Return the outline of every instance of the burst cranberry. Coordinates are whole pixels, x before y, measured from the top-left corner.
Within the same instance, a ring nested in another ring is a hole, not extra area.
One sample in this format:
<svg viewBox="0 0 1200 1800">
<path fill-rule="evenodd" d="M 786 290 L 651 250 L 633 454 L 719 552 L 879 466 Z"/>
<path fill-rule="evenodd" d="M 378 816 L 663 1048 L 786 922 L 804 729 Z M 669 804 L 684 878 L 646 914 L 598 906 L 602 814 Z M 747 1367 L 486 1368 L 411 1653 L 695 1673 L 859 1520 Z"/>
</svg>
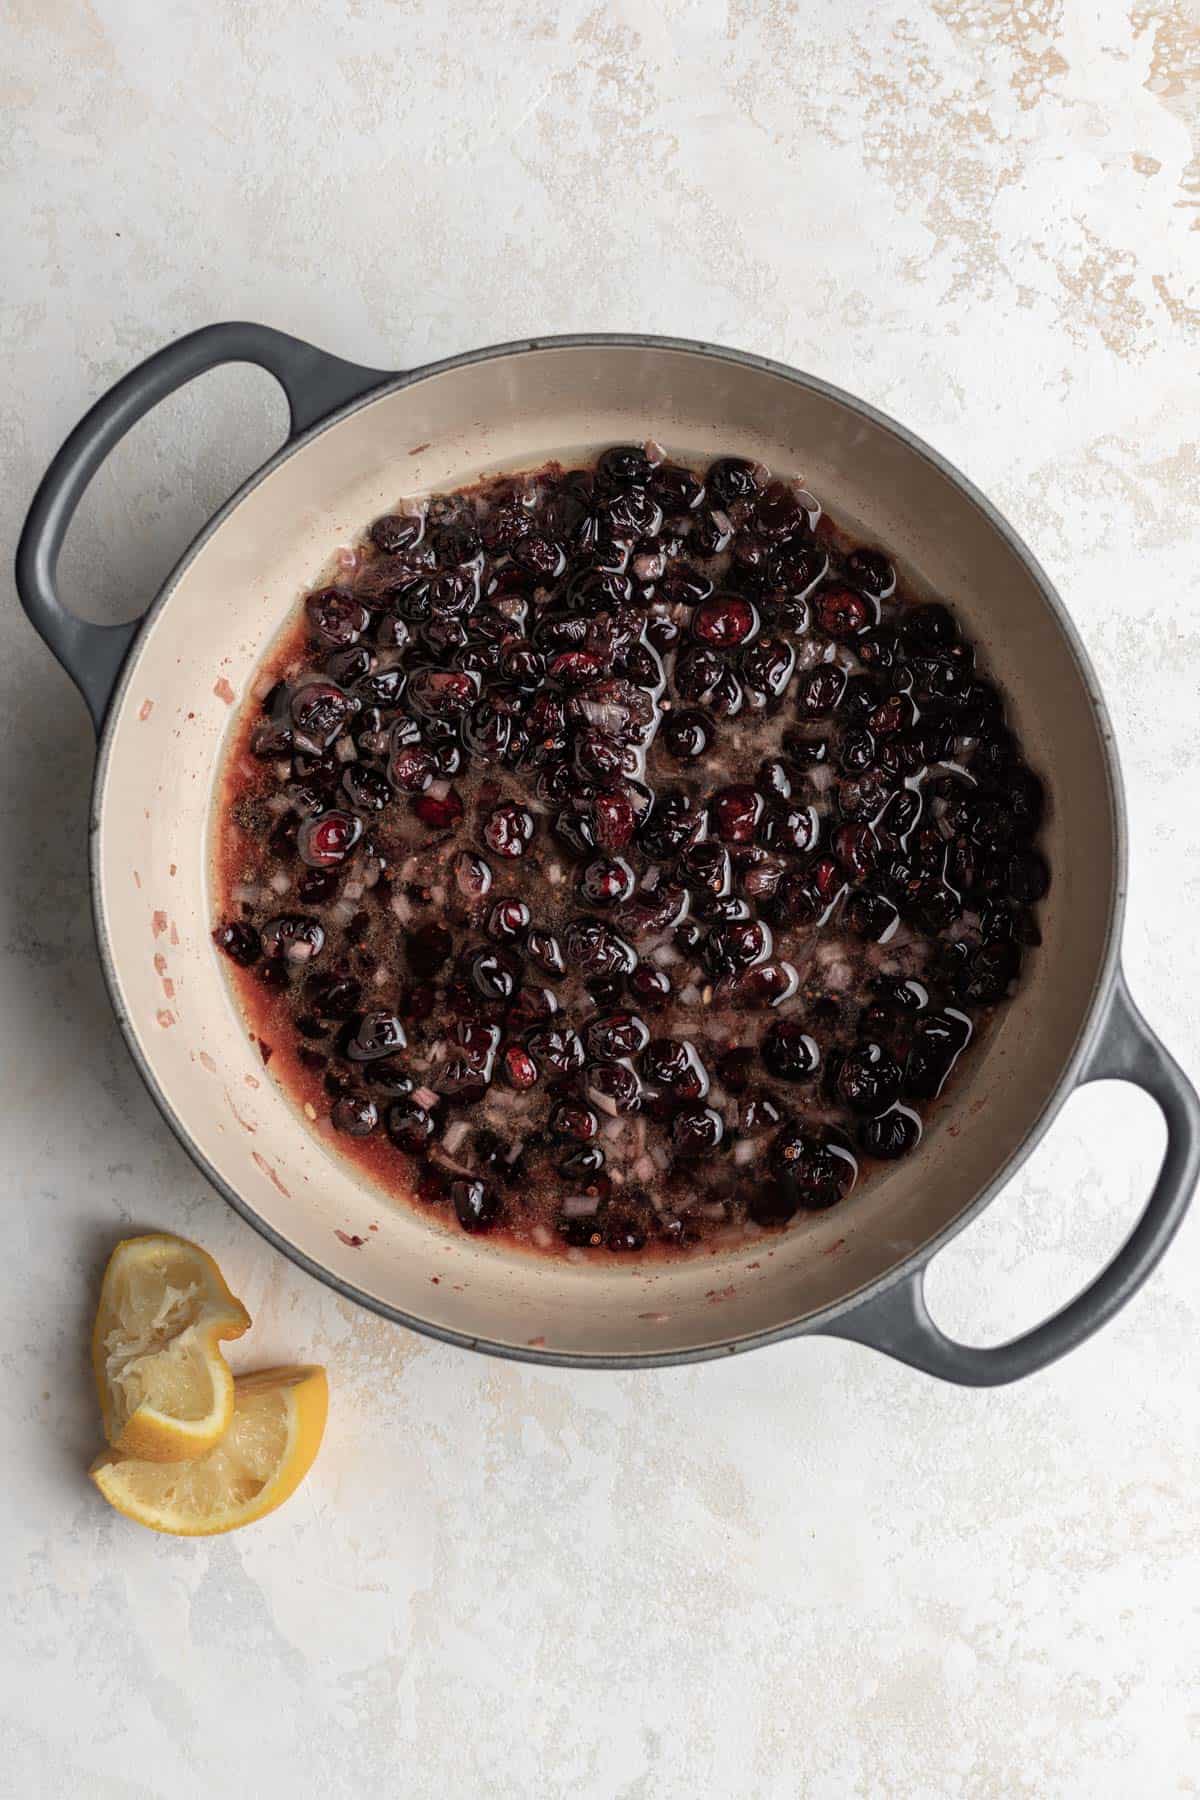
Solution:
<svg viewBox="0 0 1200 1800">
<path fill-rule="evenodd" d="M 702 558 L 714 558 L 724 553 L 732 542 L 733 528 L 727 515 L 721 510 L 704 508 L 697 512 L 689 540 L 690 547 L 694 554 Z"/>
<path fill-rule="evenodd" d="M 585 1073 L 585 1084 L 589 1100 L 602 1111 L 611 1116 L 636 1111 L 640 1101 L 641 1085 L 635 1072 L 627 1064 L 617 1061 L 601 1061 L 590 1064 Z"/>
<path fill-rule="evenodd" d="M 490 914 L 487 928 L 490 935 L 502 941 L 512 941 L 520 939 L 530 924 L 531 915 L 528 906 L 517 898 L 498 901 Z"/>
<path fill-rule="evenodd" d="M 472 960 L 470 971 L 475 988 L 486 1001 L 508 1001 L 513 997 L 521 983 L 521 966 L 519 960 L 509 951 L 501 949 L 479 951 Z"/>
<path fill-rule="evenodd" d="M 444 795 L 436 796 L 430 793 L 422 793 L 413 801 L 413 812 L 422 823 L 431 829 L 444 830 L 458 823 L 463 815 L 463 802 L 455 789 L 451 788 Z"/>
<path fill-rule="evenodd" d="M 626 793 L 603 793 L 597 795 L 592 804 L 593 829 L 597 846 L 608 851 L 615 851 L 624 847 L 632 839 L 635 823 L 635 815 L 632 801 Z"/>
<path fill-rule="evenodd" d="M 596 1137 L 599 1130 L 599 1118 L 594 1108 L 577 1101 L 564 1101 L 556 1108 L 550 1119 L 550 1130 L 559 1137 L 587 1142 Z"/>
<path fill-rule="evenodd" d="M 671 858 L 679 855 L 699 839 L 704 829 L 705 813 L 687 794 L 667 791 L 657 795 L 652 812 L 639 833 L 641 845 L 653 857 Z"/>
<path fill-rule="evenodd" d="M 691 628 L 694 636 L 703 643 L 717 649 L 735 648 L 748 641 L 758 628 L 758 614 L 751 602 L 736 595 L 726 593 L 715 595 L 697 605 L 692 615 Z"/>
<path fill-rule="evenodd" d="M 773 807 L 761 823 L 760 834 L 763 844 L 774 849 L 789 851 L 810 851 L 816 843 L 819 827 L 817 815 L 812 807 L 792 805 Z"/>
<path fill-rule="evenodd" d="M 708 1094 L 709 1077 L 702 1061 L 694 1046 L 688 1041 L 669 1038 L 653 1039 L 645 1051 L 642 1066 L 645 1079 L 655 1085 L 667 1088 L 680 1100 L 700 1101 Z"/>
<path fill-rule="evenodd" d="M 227 922 L 213 932 L 214 941 L 222 951 L 240 966 L 247 967 L 256 962 L 261 954 L 261 945 L 258 932 L 251 925 L 240 922 Z"/>
<path fill-rule="evenodd" d="M 874 602 L 864 595 L 846 587 L 832 587 L 821 590 L 812 601 L 814 616 L 819 629 L 828 636 L 841 640 L 849 640 L 876 624 L 878 620 L 878 609 Z"/>
<path fill-rule="evenodd" d="M 342 648 L 353 645 L 369 624 L 370 616 L 364 606 L 352 596 L 330 588 L 309 595 L 305 604 L 309 624 L 319 641 L 333 648 Z"/>
<path fill-rule="evenodd" d="M 538 1071 L 536 1063 L 527 1050 L 518 1045 L 509 1045 L 503 1054 L 503 1065 L 506 1078 L 510 1086 L 519 1091 L 525 1091 L 535 1086 L 538 1079 Z"/>
<path fill-rule="evenodd" d="M 624 902 L 632 895 L 635 879 L 633 870 L 625 860 L 619 857 L 601 857 L 594 860 L 585 867 L 579 878 L 580 894 L 589 905 L 611 906 Z"/>
<path fill-rule="evenodd" d="M 721 839 L 728 843 L 748 843 L 752 841 L 763 810 L 763 797 L 753 788 L 745 784 L 738 784 L 719 789 L 712 798 L 711 807 L 714 826 Z"/>
<path fill-rule="evenodd" d="M 522 856 L 534 835 L 534 818 L 527 809 L 514 803 L 507 803 L 497 807 L 490 815 L 482 831 L 485 841 L 494 854 L 510 859 Z"/>
<path fill-rule="evenodd" d="M 565 972 L 565 962 L 561 946 L 557 937 L 543 928 L 533 927 L 529 931 L 526 943 L 526 949 L 531 959 L 550 976 L 562 976 Z"/>
<path fill-rule="evenodd" d="M 574 1031 L 564 1027 L 546 1026 L 530 1032 L 526 1040 L 527 1047 L 542 1068 L 555 1077 L 566 1077 L 580 1069 L 585 1061 L 584 1045 Z"/>
<path fill-rule="evenodd" d="M 422 793 L 429 788 L 437 774 L 437 764 L 431 752 L 419 744 L 402 744 L 394 751 L 389 764 L 389 777 L 394 786 L 408 793 Z"/>
<path fill-rule="evenodd" d="M 837 1203 L 853 1183 L 857 1173 L 856 1161 L 848 1150 L 821 1139 L 814 1131 L 801 1127 L 786 1127 L 772 1146 L 772 1165 L 778 1178 L 778 1190 L 773 1193 L 765 1189 L 751 1198 L 750 1213 L 757 1222 L 767 1225 L 785 1222 L 798 1210 L 823 1210 Z"/>
<path fill-rule="evenodd" d="M 380 812 L 393 800 L 392 788 L 386 776 L 379 770 L 366 765 L 350 764 L 343 775 L 343 790 L 353 806 L 368 812 Z"/>
<path fill-rule="evenodd" d="M 465 670 L 441 670 L 421 667 L 411 673 L 408 683 L 408 701 L 415 710 L 428 717 L 443 719 L 456 719 L 477 699 L 480 684 L 478 676 Z"/>
<path fill-rule="evenodd" d="M 746 687 L 767 700 L 778 700 L 785 692 L 796 666 L 796 654 L 791 644 L 781 637 L 772 635 L 760 637 L 746 649 L 741 660 L 741 674 Z"/>
<path fill-rule="evenodd" d="M 303 861 L 312 868 L 329 868 L 341 863 L 361 838 L 363 830 L 362 821 L 351 813 L 334 810 L 302 821 L 297 836 L 297 850 Z"/>
<path fill-rule="evenodd" d="M 565 948 L 568 960 L 588 976 L 610 977 L 630 973 L 636 963 L 636 952 L 614 930 L 595 920 L 574 921 L 567 927 Z"/>
<path fill-rule="evenodd" d="M 589 1055 L 601 1060 L 612 1061 L 639 1055 L 649 1040 L 649 1033 L 643 1021 L 628 1011 L 606 1014 L 591 1020 L 586 1027 L 585 1037 Z"/>
<path fill-rule="evenodd" d="M 826 663 L 805 673 L 797 684 L 797 709 L 801 714 L 811 717 L 819 717 L 834 712 L 845 690 L 847 678 L 844 670 L 838 664 Z"/>
</svg>

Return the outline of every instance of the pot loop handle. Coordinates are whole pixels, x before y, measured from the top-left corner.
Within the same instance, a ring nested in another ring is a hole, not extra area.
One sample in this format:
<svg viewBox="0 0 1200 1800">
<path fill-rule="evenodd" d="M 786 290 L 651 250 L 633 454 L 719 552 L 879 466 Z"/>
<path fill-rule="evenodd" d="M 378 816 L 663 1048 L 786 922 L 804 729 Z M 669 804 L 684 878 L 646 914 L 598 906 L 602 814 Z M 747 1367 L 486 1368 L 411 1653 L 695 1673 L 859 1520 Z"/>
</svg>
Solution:
<svg viewBox="0 0 1200 1800">
<path fill-rule="evenodd" d="M 1122 971 L 1118 967 L 1104 1020 L 1076 1085 L 1109 1078 L 1131 1082 L 1147 1092 L 1161 1109 L 1167 1128 L 1167 1147 L 1149 1201 L 1131 1232 L 1105 1269 L 1063 1309 L 1030 1331 L 996 1347 L 969 1347 L 945 1335 L 931 1318 L 924 1297 L 925 1264 L 822 1329 L 822 1334 L 856 1341 L 946 1381 L 973 1387 L 1003 1385 L 1043 1368 L 1083 1342 L 1119 1312 L 1152 1273 L 1185 1215 L 1200 1171 L 1200 1102 L 1192 1085 L 1146 1023 L 1130 997 Z"/>
<path fill-rule="evenodd" d="M 67 529 L 87 486 L 115 445 L 153 406 L 200 375 L 229 362 L 252 362 L 273 375 L 283 388 L 290 408 L 289 442 L 334 411 L 390 379 L 388 372 L 353 365 L 266 325 L 230 321 L 201 328 L 158 351 L 125 376 L 93 406 L 62 445 L 40 485 L 28 514 L 16 554 L 16 582 L 19 598 L 32 624 L 82 692 L 98 735 L 129 648 L 141 625 L 141 618 L 111 627 L 77 618 L 63 607 L 56 585 L 57 564 Z"/>
</svg>

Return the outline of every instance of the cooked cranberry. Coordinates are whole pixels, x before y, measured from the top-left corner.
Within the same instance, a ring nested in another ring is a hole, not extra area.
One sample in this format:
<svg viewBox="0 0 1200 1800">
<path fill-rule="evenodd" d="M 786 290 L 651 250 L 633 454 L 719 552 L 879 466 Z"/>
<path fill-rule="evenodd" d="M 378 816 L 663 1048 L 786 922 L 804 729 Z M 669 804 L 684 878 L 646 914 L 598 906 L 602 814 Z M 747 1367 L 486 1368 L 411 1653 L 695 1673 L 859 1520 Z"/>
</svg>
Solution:
<svg viewBox="0 0 1200 1800">
<path fill-rule="evenodd" d="M 305 996 L 314 1013 L 321 1019 L 347 1019 L 358 1010 L 361 994 L 361 982 L 350 976 L 327 973 L 311 976 L 305 985 Z"/>
<path fill-rule="evenodd" d="M 360 1138 L 368 1137 L 375 1129 L 379 1120 L 378 1108 L 374 1101 L 362 1095 L 350 1094 L 339 1098 L 332 1108 L 331 1119 L 335 1129 L 351 1137 Z"/>
<path fill-rule="evenodd" d="M 462 849 L 455 858 L 455 879 L 459 892 L 467 901 L 476 902 L 487 896 L 493 882 L 492 869 L 483 857 L 468 849 Z"/>
<path fill-rule="evenodd" d="M 382 811 L 393 799 L 393 790 L 386 776 L 379 770 L 363 764 L 349 764 L 343 776 L 343 788 L 352 805 L 368 812 Z"/>
<path fill-rule="evenodd" d="M 444 795 L 436 796 L 431 793 L 422 793 L 413 801 L 413 812 L 422 823 L 431 829 L 444 830 L 456 824 L 463 816 L 463 802 L 455 789 L 451 788 Z"/>
<path fill-rule="evenodd" d="M 693 471 L 682 466 L 664 462 L 652 468 L 647 478 L 647 485 L 668 515 L 686 514 L 701 503 L 705 488 Z"/>
<path fill-rule="evenodd" d="M 762 486 L 762 480 L 756 466 L 743 458 L 726 457 L 717 460 L 709 467 L 706 478 L 706 484 L 709 490 L 723 505 L 728 506 L 737 501 L 754 499 Z"/>
<path fill-rule="evenodd" d="M 697 605 L 691 617 L 691 628 L 694 636 L 703 643 L 714 648 L 733 648 L 747 642 L 758 628 L 758 615 L 753 605 L 747 600 L 737 595 L 726 593 L 715 595 Z"/>
<path fill-rule="evenodd" d="M 705 754 L 713 741 L 713 727 L 703 713 L 694 709 L 682 709 L 668 714 L 662 726 L 661 740 L 668 754 L 680 762 L 696 761 Z"/>
<path fill-rule="evenodd" d="M 334 651 L 323 661 L 323 671 L 333 683 L 345 688 L 355 686 L 367 678 L 374 667 L 376 659 L 373 652 L 366 646 L 362 644 Z M 359 699 L 365 699 L 359 684 L 357 689 Z M 403 671 L 395 671 L 400 676 L 403 680 Z"/>
<path fill-rule="evenodd" d="M 845 575 L 852 584 L 878 600 L 889 599 L 895 589 L 896 579 L 894 568 L 888 559 L 878 550 L 864 548 L 854 550 L 847 556 L 844 566 Z"/>
<path fill-rule="evenodd" d="M 646 962 L 640 962 L 629 978 L 628 984 L 631 995 L 644 1007 L 653 1009 L 663 1005 L 670 999 L 673 989 L 670 978 L 666 971 Z"/>
<path fill-rule="evenodd" d="M 565 570 L 567 559 L 562 546 L 550 537 L 532 531 L 512 544 L 511 554 L 515 563 L 522 569 L 544 582 L 553 581 Z"/>
<path fill-rule="evenodd" d="M 866 1121 L 859 1129 L 859 1143 L 865 1153 L 880 1160 L 894 1160 L 906 1155 L 916 1146 L 921 1136 L 921 1126 L 917 1113 L 897 1103 L 879 1116 Z"/>
<path fill-rule="evenodd" d="M 652 477 L 652 466 L 645 450 L 638 446 L 622 445 L 613 447 L 601 453 L 596 464 L 596 485 L 613 492 L 628 487 L 645 485 Z"/>
<path fill-rule="evenodd" d="M 406 792 L 423 793 L 430 787 L 437 773 L 436 761 L 430 751 L 419 744 L 403 744 L 394 750 L 389 765 L 389 777 L 394 786 Z"/>
<path fill-rule="evenodd" d="M 420 542 L 424 531 L 424 515 L 419 513 L 385 515 L 374 522 L 369 533 L 371 540 L 378 550 L 389 556 L 399 555 L 412 549 Z"/>
<path fill-rule="evenodd" d="M 597 795 L 592 803 L 593 828 L 596 844 L 602 849 L 613 851 L 623 848 L 633 837 L 635 822 L 634 806 L 627 793 L 602 793 Z"/>
<path fill-rule="evenodd" d="M 655 1085 L 668 1088 L 678 1099 L 700 1101 L 708 1094 L 709 1078 L 700 1056 L 690 1041 L 667 1038 L 658 1038 L 651 1041 L 644 1053 L 642 1068 L 645 1079 Z"/>
<path fill-rule="evenodd" d="M 595 920 L 576 920 L 568 925 L 565 936 L 565 947 L 568 960 L 585 974 L 606 977 L 630 973 L 637 962 L 636 953 L 614 930 Z"/>
<path fill-rule="evenodd" d="M 587 784 L 604 785 L 620 775 L 622 768 L 622 749 L 620 743 L 610 734 L 596 727 L 576 732 L 572 747 L 572 759 L 574 768 L 581 781 Z"/>
<path fill-rule="evenodd" d="M 611 1116 L 636 1111 L 640 1101 L 641 1085 L 635 1072 L 626 1063 L 617 1061 L 600 1061 L 589 1064 L 585 1072 L 585 1085 L 589 1100 L 602 1111 Z"/>
<path fill-rule="evenodd" d="M 563 1077 L 570 1075 L 582 1067 L 585 1059 L 584 1046 L 575 1032 L 565 1027 L 547 1026 L 530 1032 L 526 1040 L 528 1048 L 542 1068 L 554 1076 Z"/>
<path fill-rule="evenodd" d="M 680 792 L 660 791 L 648 820 L 642 826 L 639 835 L 643 847 L 651 856 L 665 858 L 677 856 L 698 840 L 704 831 L 705 813 L 689 795 Z"/>
<path fill-rule="evenodd" d="M 796 968 L 788 961 L 780 959 L 763 962 L 745 971 L 737 978 L 736 997 L 748 1006 L 762 1008 L 778 1006 L 795 994 L 800 983 Z"/>
<path fill-rule="evenodd" d="M 994 943 L 980 948 L 972 958 L 968 975 L 959 988 L 960 998 L 972 1005 L 992 1005 L 1006 997 L 1019 972 L 1021 954 L 1013 943 Z"/>
<path fill-rule="evenodd" d="M 524 1091 L 533 1087 L 538 1079 L 538 1071 L 536 1063 L 527 1050 L 518 1045 L 509 1045 L 502 1054 L 504 1072 L 510 1086 L 519 1091 Z"/>
<path fill-rule="evenodd" d="M 759 832 L 763 844 L 773 849 L 802 851 L 811 850 L 816 843 L 819 827 L 818 816 L 812 807 L 793 805 L 779 805 L 770 809 L 762 821 Z"/>
<path fill-rule="evenodd" d="M 717 790 L 710 802 L 714 826 L 720 838 L 728 843 L 747 843 L 753 840 L 759 819 L 763 811 L 763 798 L 755 789 L 745 784 L 737 784 Z"/>
<path fill-rule="evenodd" d="M 797 684 L 797 710 L 803 714 L 812 717 L 823 716 L 835 710 L 845 690 L 847 679 L 845 671 L 835 663 L 824 663 L 802 675 Z"/>
<path fill-rule="evenodd" d="M 814 1039 L 804 1031 L 798 1020 L 779 1020 L 771 1027 L 762 1042 L 762 1058 L 769 1071 L 780 1079 L 792 1082 L 804 1081 L 813 1075 L 820 1066 L 820 1051 Z"/>
<path fill-rule="evenodd" d="M 858 1045 L 841 1059 L 834 1076 L 834 1088 L 838 1097 L 856 1113 L 876 1113 L 891 1105 L 899 1096 L 902 1079 L 901 1068 L 889 1051 L 876 1042 L 866 1042 Z"/>
<path fill-rule="evenodd" d="M 325 930 L 317 920 L 299 915 L 281 915 L 264 925 L 261 932 L 261 942 L 264 955 L 271 960 L 281 959 L 291 964 L 307 963 L 320 954 L 325 942 Z"/>
<path fill-rule="evenodd" d="M 494 854 L 507 858 L 515 858 L 523 855 L 534 834 L 534 818 L 527 809 L 514 803 L 506 803 L 496 808 L 490 815 L 483 828 L 484 840 Z"/>
<path fill-rule="evenodd" d="M 550 1120 L 550 1130 L 559 1137 L 587 1142 L 596 1137 L 599 1130 L 599 1116 L 592 1107 L 576 1101 L 564 1101 L 554 1111 Z"/>
<path fill-rule="evenodd" d="M 296 730 L 322 750 L 332 744 L 350 717 L 358 711 L 360 703 L 331 682 L 316 681 L 304 684 L 293 693 L 290 704 L 291 717 Z"/>
<path fill-rule="evenodd" d="M 257 930 L 251 925 L 240 922 L 227 922 L 213 932 L 214 941 L 223 952 L 240 966 L 247 967 L 259 960 L 262 948 Z"/>
<path fill-rule="evenodd" d="M 418 1155 L 425 1149 L 436 1128 L 436 1121 L 428 1110 L 410 1101 L 401 1101 L 389 1106 L 386 1118 L 386 1127 L 389 1138 L 395 1147 L 411 1155 Z"/>
<path fill-rule="evenodd" d="M 713 558 L 723 553 L 729 546 L 733 533 L 731 522 L 723 511 L 705 508 L 697 511 L 689 542 L 692 552 L 703 558 Z"/>
<path fill-rule="evenodd" d="M 837 586 L 820 590 L 812 600 L 813 613 L 819 629 L 830 637 L 846 641 L 873 626 L 878 622 L 878 608 L 871 599 L 849 588 Z"/>
<path fill-rule="evenodd" d="M 741 659 L 741 674 L 746 687 L 767 700 L 777 700 L 784 694 L 796 666 L 796 652 L 788 641 L 778 636 L 770 635 L 760 637 L 745 650 Z"/>
<path fill-rule="evenodd" d="M 704 961 L 711 975 L 718 979 L 764 961 L 770 956 L 773 946 L 772 934 L 768 926 L 756 918 L 717 924 L 709 934 L 703 949 Z"/>
<path fill-rule="evenodd" d="M 688 1104 L 679 1108 L 671 1123 L 671 1138 L 676 1155 L 689 1159 L 707 1155 L 720 1145 L 724 1136 L 724 1125 L 720 1114 L 713 1108 L 696 1104 Z"/>
<path fill-rule="evenodd" d="M 647 489 L 634 485 L 628 485 L 611 494 L 598 509 L 599 515 L 615 539 L 625 541 L 655 536 L 662 527 L 663 517 L 661 508 Z"/>
<path fill-rule="evenodd" d="M 424 716 L 445 719 L 457 718 L 476 700 L 480 686 L 478 676 L 465 670 L 446 670 L 424 667 L 413 670 L 409 677 L 407 693 L 409 705 Z"/>
<path fill-rule="evenodd" d="M 626 1011 L 606 1014 L 590 1020 L 584 1032 L 589 1055 L 602 1060 L 615 1060 L 639 1055 L 649 1040 L 649 1033 L 643 1021 L 634 1014 Z"/>
<path fill-rule="evenodd" d="M 531 959 L 548 974 L 560 977 L 565 971 L 565 960 L 557 937 L 540 927 L 534 927 L 529 930 L 525 947 Z"/>
<path fill-rule="evenodd" d="M 310 626 L 319 641 L 333 648 L 342 648 L 353 645 L 370 623 L 370 616 L 365 607 L 351 595 L 330 588 L 309 595 L 306 601 L 306 611 Z"/>
<path fill-rule="evenodd" d="M 531 915 L 528 906 L 518 899 L 506 899 L 496 903 L 490 915 L 487 928 L 490 935 L 502 941 L 519 940 L 529 926 Z"/>
<path fill-rule="evenodd" d="M 501 949 L 486 949 L 477 953 L 470 964 L 471 978 L 478 992 L 485 1000 L 506 1001 L 512 998 L 521 983 L 521 964 L 511 952 Z"/>
<path fill-rule="evenodd" d="M 352 813 L 334 810 L 302 821 L 297 836 L 297 849 L 303 861 L 312 868 L 332 868 L 342 862 L 362 836 L 363 828 L 362 821 Z"/>
<path fill-rule="evenodd" d="M 427 978 L 436 975 L 444 966 L 451 956 L 454 945 L 452 935 L 446 927 L 435 921 L 431 922 L 408 934 L 405 941 L 406 954 L 409 965 L 416 975 Z"/>
<path fill-rule="evenodd" d="M 401 1022 L 394 1014 L 380 1010 L 366 1012 L 358 1016 L 346 1040 L 345 1053 L 350 1060 L 356 1062 L 369 1062 L 407 1047 L 407 1035 Z"/>
<path fill-rule="evenodd" d="M 842 1198 L 857 1176 L 857 1164 L 849 1148 L 835 1141 L 822 1138 L 808 1127 L 785 1127 L 772 1146 L 772 1163 L 787 1197 L 794 1201 L 793 1209 L 824 1210 Z"/>
<path fill-rule="evenodd" d="M 452 1182 L 450 1190 L 451 1199 L 458 1222 L 463 1229 L 471 1233 L 486 1231 L 494 1225 L 500 1214 L 501 1208 L 500 1196 L 494 1188 L 478 1178 L 459 1178 Z"/>
<path fill-rule="evenodd" d="M 842 915 L 846 927 L 857 936 L 872 942 L 886 942 L 893 934 L 899 923 L 899 914 L 892 902 L 881 895 L 864 890 L 859 890 L 848 896 Z"/>
<path fill-rule="evenodd" d="M 511 1005 L 507 1014 L 510 1031 L 520 1031 L 538 1025 L 555 1016 L 560 1009 L 557 998 L 552 989 L 525 983 Z"/>
</svg>

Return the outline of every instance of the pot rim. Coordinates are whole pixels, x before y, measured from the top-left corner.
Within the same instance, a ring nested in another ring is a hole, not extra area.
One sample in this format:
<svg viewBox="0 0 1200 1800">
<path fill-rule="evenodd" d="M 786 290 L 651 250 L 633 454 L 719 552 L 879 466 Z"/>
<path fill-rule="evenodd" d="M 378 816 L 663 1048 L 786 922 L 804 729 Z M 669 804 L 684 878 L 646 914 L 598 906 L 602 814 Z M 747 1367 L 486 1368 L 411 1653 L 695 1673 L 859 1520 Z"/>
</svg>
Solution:
<svg viewBox="0 0 1200 1800">
<path fill-rule="evenodd" d="M 897 420 L 827 380 L 770 358 L 701 340 L 634 333 L 578 333 L 534 337 L 478 348 L 395 374 L 288 439 L 216 511 L 184 551 L 139 622 L 108 705 L 97 748 L 89 812 L 89 870 L 93 919 L 102 970 L 117 1021 L 139 1074 L 173 1134 L 202 1174 L 241 1218 L 301 1270 L 349 1300 L 386 1319 L 444 1343 L 519 1362 L 577 1369 L 633 1370 L 705 1362 L 830 1329 L 833 1324 L 918 1273 L 989 1205 L 1037 1146 L 1076 1085 L 1104 1021 L 1117 970 L 1126 896 L 1128 847 L 1126 803 L 1115 734 L 1090 658 L 1057 588 L 1021 536 L 973 482 L 948 459 Z M 1111 897 L 1105 943 L 1084 1022 L 1056 1085 L 1046 1097 L 1025 1138 L 966 1208 L 890 1270 L 832 1305 L 790 1323 L 684 1350 L 592 1355 L 500 1342 L 451 1329 L 396 1308 L 345 1279 L 284 1237 L 221 1176 L 199 1148 L 151 1068 L 122 1000 L 102 899 L 99 858 L 102 805 L 116 723 L 148 625 L 162 612 L 195 557 L 247 496 L 276 469 L 328 429 L 377 400 L 438 374 L 486 361 L 553 350 L 609 347 L 680 351 L 767 373 L 838 403 L 893 438 L 948 479 L 979 512 L 1024 566 L 1069 643 L 1090 701 L 1107 764 L 1114 844 Z"/>
</svg>

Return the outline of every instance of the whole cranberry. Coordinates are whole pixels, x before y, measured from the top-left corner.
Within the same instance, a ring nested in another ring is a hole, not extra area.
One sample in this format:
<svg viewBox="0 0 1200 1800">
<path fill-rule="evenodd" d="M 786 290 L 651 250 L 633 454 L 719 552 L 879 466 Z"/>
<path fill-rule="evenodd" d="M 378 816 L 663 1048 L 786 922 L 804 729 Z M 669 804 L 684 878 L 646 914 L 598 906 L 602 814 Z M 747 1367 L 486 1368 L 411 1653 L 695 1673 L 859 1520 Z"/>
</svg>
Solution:
<svg viewBox="0 0 1200 1800">
<path fill-rule="evenodd" d="M 297 836 L 297 850 L 302 860 L 311 868 L 330 868 L 341 863 L 361 838 L 363 831 L 362 821 L 356 815 L 344 811 L 332 810 L 302 821 Z"/>
<path fill-rule="evenodd" d="M 483 828 L 484 840 L 494 854 L 510 859 L 522 856 L 534 834 L 534 816 L 525 808 L 510 802 L 494 808 Z"/>
<path fill-rule="evenodd" d="M 240 922 L 227 922 L 213 931 L 214 942 L 231 960 L 246 968 L 259 960 L 262 949 L 258 933 L 253 926 Z"/>
</svg>

